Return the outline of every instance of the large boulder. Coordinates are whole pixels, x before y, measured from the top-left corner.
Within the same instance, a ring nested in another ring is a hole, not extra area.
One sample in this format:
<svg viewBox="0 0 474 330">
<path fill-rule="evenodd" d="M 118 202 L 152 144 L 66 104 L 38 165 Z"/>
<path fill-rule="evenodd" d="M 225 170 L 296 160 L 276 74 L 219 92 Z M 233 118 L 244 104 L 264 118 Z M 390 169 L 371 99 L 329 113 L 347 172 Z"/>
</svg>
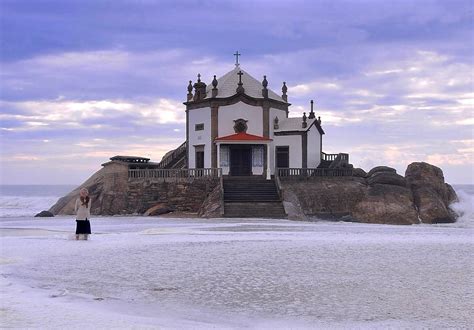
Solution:
<svg viewBox="0 0 474 330">
<path fill-rule="evenodd" d="M 377 166 L 373 168 L 367 173 L 367 177 L 369 177 L 375 174 L 376 173 L 381 172 L 396 173 L 396 169 L 386 166 Z"/>
<path fill-rule="evenodd" d="M 448 223 L 455 222 L 456 218 L 456 214 L 449 208 L 449 204 L 457 200 L 456 194 L 450 185 L 445 184 L 443 173 L 441 169 L 433 165 L 423 162 L 415 162 L 408 166 L 405 174 L 407 185 L 412 191 L 414 198 L 414 203 L 418 211 L 420 219 L 424 223 Z"/>
<path fill-rule="evenodd" d="M 156 216 L 169 213 L 174 211 L 176 210 L 172 207 L 171 207 L 165 203 L 158 203 L 147 210 L 143 215 L 146 216 Z"/>
<path fill-rule="evenodd" d="M 441 169 L 426 163 L 414 163 L 408 166 L 406 178 L 396 173 L 396 169 L 385 166 L 378 166 L 372 169 L 365 175 L 363 170 L 359 169 L 354 170 L 355 175 L 351 177 L 316 177 L 306 181 L 301 181 L 281 178 L 281 180 L 285 209 L 291 209 L 294 214 L 293 218 L 304 219 L 301 215 L 316 216 L 320 218 L 383 224 L 401 224 L 406 225 L 420 223 L 420 219 L 424 223 L 454 222 L 457 215 L 449 208 L 449 204 L 457 200 L 456 194 L 450 185 L 446 184 Z M 301 209 L 300 215 L 295 208 Z"/>
<path fill-rule="evenodd" d="M 318 178 L 314 178 L 308 181 L 282 180 L 282 188 L 285 210 L 291 206 L 292 208 L 297 207 L 301 208 L 302 213 L 309 216 L 315 216 L 326 219 L 336 219 L 350 215 L 354 206 L 362 200 L 367 192 L 366 182 L 363 178 L 351 177 L 322 177 Z M 292 210 L 295 218 L 301 218 L 301 212 Z"/>
<path fill-rule="evenodd" d="M 54 214 L 48 211 L 42 210 L 44 211 L 42 211 L 35 215 L 35 217 L 54 217 Z"/>
<path fill-rule="evenodd" d="M 364 178 L 368 175 L 367 174 L 362 168 L 354 168 L 353 171 L 353 176 L 355 177 L 359 177 Z"/>
<path fill-rule="evenodd" d="M 75 201 L 79 197 L 79 193 L 82 188 L 87 188 L 91 199 L 91 214 L 98 215 L 104 215 L 127 214 L 126 210 L 128 193 L 128 165 L 118 162 L 109 162 L 108 164 L 92 175 L 89 179 L 65 196 L 61 198 L 51 207 L 49 211 L 54 214 L 70 215 L 74 214 Z"/>
<path fill-rule="evenodd" d="M 406 181 L 404 177 L 400 175 L 395 172 L 387 171 L 380 171 L 376 172 L 372 172 L 370 176 L 368 175 L 367 179 L 367 183 L 370 185 L 380 184 L 393 185 L 402 187 L 406 187 Z"/>
<path fill-rule="evenodd" d="M 199 217 L 207 218 L 222 217 L 223 215 L 223 197 L 220 184 L 216 186 L 208 195 L 204 201 L 199 209 L 198 214 Z"/>
<path fill-rule="evenodd" d="M 367 193 L 364 197 L 352 210 L 352 216 L 360 222 L 368 223 L 391 224 L 399 224 L 406 225 L 419 223 L 418 216 L 416 211 L 413 206 L 413 197 L 410 189 L 398 185 L 384 184 L 374 184 L 368 187 Z"/>
</svg>

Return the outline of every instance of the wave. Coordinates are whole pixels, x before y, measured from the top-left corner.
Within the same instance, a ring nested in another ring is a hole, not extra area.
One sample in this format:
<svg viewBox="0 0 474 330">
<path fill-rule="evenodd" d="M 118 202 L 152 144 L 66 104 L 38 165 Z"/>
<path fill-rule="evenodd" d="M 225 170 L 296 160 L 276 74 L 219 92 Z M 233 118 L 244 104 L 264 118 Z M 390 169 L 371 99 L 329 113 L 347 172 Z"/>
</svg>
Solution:
<svg viewBox="0 0 474 330">
<path fill-rule="evenodd" d="M 455 187 L 456 192 L 458 196 L 459 201 L 450 205 L 451 209 L 453 209 L 459 216 L 456 222 L 456 226 L 467 227 L 474 227 L 474 192 L 471 186 L 467 186 L 468 189 L 458 188 L 460 187 Z"/>
<path fill-rule="evenodd" d="M 4 218 L 7 217 L 29 217 L 33 216 L 39 212 L 43 210 L 47 210 L 61 197 L 51 196 L 0 196 L 0 217 Z"/>
</svg>

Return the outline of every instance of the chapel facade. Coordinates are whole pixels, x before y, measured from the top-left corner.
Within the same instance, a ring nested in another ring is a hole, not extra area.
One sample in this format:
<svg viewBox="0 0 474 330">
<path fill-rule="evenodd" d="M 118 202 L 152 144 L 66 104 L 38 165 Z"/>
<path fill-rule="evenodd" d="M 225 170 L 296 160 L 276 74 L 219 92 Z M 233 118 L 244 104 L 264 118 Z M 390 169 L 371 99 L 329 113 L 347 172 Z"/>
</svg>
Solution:
<svg viewBox="0 0 474 330">
<path fill-rule="evenodd" d="M 302 117 L 289 117 L 289 107 L 286 82 L 283 83 L 281 96 L 268 88 L 268 82 L 265 75 L 260 82 L 236 64 L 234 69 L 219 78 L 215 77 L 209 85 L 203 82 L 199 74 L 196 82 L 189 81 L 186 105 L 186 167 L 190 169 L 209 168 L 221 168 L 224 176 L 261 176 L 268 179 L 275 174 L 276 168 L 316 168 L 320 165 L 322 157 L 322 137 L 324 133 L 320 117 L 316 118 L 311 100 L 311 108 L 307 117 L 305 112 Z"/>
</svg>

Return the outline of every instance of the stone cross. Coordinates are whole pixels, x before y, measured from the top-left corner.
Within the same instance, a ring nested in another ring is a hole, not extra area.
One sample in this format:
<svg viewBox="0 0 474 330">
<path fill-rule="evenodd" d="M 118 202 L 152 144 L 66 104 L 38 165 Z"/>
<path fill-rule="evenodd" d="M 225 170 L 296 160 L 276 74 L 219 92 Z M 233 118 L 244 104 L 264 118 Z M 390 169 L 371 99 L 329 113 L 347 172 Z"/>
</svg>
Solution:
<svg viewBox="0 0 474 330">
<path fill-rule="evenodd" d="M 232 54 L 236 57 L 236 61 L 235 65 L 238 66 L 239 66 L 238 57 L 242 55 L 237 51 L 235 52 L 237 53 Z"/>
<path fill-rule="evenodd" d="M 241 76 L 242 78 L 243 73 L 244 72 L 240 71 L 236 74 L 239 75 L 239 81 L 238 85 L 242 85 Z"/>
<path fill-rule="evenodd" d="M 245 89 L 244 91 L 242 80 L 241 80 L 243 73 L 240 69 L 238 73 L 237 73 L 239 76 L 239 81 L 238 86 L 236 90 L 236 92 L 240 94 L 244 93 Z"/>
</svg>

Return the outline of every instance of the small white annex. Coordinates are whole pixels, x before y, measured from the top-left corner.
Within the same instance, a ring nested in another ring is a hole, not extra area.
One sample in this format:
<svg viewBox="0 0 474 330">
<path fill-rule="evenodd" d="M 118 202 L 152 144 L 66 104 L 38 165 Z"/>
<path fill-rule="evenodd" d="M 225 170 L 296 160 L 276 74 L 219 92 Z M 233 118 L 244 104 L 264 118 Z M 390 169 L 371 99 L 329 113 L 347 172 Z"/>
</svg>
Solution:
<svg viewBox="0 0 474 330">
<path fill-rule="evenodd" d="M 269 178 L 274 174 L 276 168 L 315 168 L 320 165 L 322 153 L 322 136 L 324 132 L 321 126 L 321 120 L 315 116 L 312 104 L 308 116 L 289 118 L 286 83 L 284 81 L 281 96 L 269 89 L 266 75 L 260 82 L 236 64 L 235 68 L 220 78 L 214 78 L 211 84 L 207 85 L 201 80 L 199 74 L 196 84 L 189 80 L 186 108 L 186 125 L 187 167 L 191 169 L 204 168 L 222 168 L 222 175 L 239 176 L 262 176 Z"/>
</svg>

